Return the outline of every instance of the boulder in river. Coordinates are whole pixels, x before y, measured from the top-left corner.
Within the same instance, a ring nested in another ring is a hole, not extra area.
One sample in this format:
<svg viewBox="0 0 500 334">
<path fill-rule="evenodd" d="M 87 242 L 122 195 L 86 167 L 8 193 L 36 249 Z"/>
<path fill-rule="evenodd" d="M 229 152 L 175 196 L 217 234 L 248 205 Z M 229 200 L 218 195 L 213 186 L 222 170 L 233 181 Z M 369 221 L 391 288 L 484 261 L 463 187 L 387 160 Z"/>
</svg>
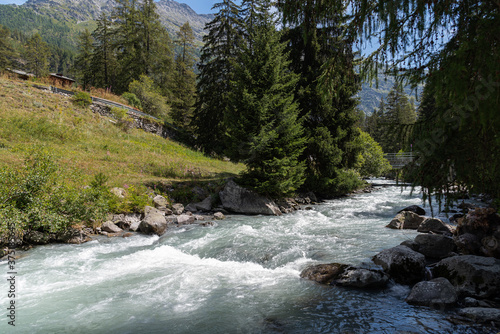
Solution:
<svg viewBox="0 0 500 334">
<path fill-rule="evenodd" d="M 454 228 L 440 220 L 441 219 L 433 218 L 426 218 L 419 226 L 417 230 L 418 232 L 423 233 L 434 233 L 441 234 L 452 235 Z"/>
<path fill-rule="evenodd" d="M 416 284 L 412 289 L 409 296 L 406 298 L 407 303 L 414 305 L 427 306 L 443 309 L 456 303 L 458 299 L 455 289 L 451 283 L 445 278 L 440 277 L 429 281 L 423 281 Z"/>
<path fill-rule="evenodd" d="M 416 230 L 425 219 L 425 217 L 420 216 L 414 212 L 408 211 L 403 211 L 395 216 L 395 217 L 386 227 L 394 229 L 412 229 Z"/>
<path fill-rule="evenodd" d="M 404 211 L 408 211 L 416 213 L 417 215 L 421 215 L 422 216 L 426 214 L 426 211 L 422 208 L 416 205 L 412 205 L 410 206 L 405 208 L 399 211 L 398 213 L 400 213 Z"/>
<path fill-rule="evenodd" d="M 495 257 L 500 259 L 500 216 L 491 208 L 478 208 L 469 211 L 459 222 L 456 231 L 456 237 L 457 245 L 462 252 L 469 254 Z"/>
<path fill-rule="evenodd" d="M 144 218 L 141 222 L 139 226 L 139 231 L 146 234 L 155 234 L 160 236 L 166 232 L 167 226 L 167 221 L 165 217 L 162 213 L 152 212 L 147 215 Z"/>
<path fill-rule="evenodd" d="M 361 268 L 348 267 L 334 282 L 336 285 L 347 286 L 351 287 L 373 289 L 378 288 L 382 288 L 386 285 L 389 280 L 389 276 L 381 270 L 377 270 Z"/>
<path fill-rule="evenodd" d="M 180 225 L 188 225 L 194 223 L 196 217 L 185 214 L 182 214 L 177 217 L 177 224 Z"/>
<path fill-rule="evenodd" d="M 442 259 L 447 257 L 451 255 L 455 250 L 455 244 L 452 238 L 447 236 L 436 234 L 420 234 L 415 238 L 415 242 L 419 245 L 417 251 L 422 254 L 429 258 L 438 259 Z"/>
<path fill-rule="evenodd" d="M 233 180 L 229 180 L 224 189 L 219 193 L 223 208 L 231 212 L 243 214 L 254 215 L 262 214 L 263 215 L 280 215 L 282 214 L 280 210 L 274 202 L 250 190 L 244 188 L 236 184 Z"/>
<path fill-rule="evenodd" d="M 185 209 L 183 205 L 179 203 L 177 203 L 172 205 L 172 210 L 173 214 L 177 215 L 181 215 L 184 211 L 184 209 Z"/>
<path fill-rule="evenodd" d="M 472 255 L 464 255 L 446 258 L 437 263 L 432 269 L 433 277 L 446 277 L 455 288 L 460 297 L 487 298 L 500 295 L 500 260 L 492 257 L 484 257 Z"/>
<path fill-rule="evenodd" d="M 311 266 L 302 271 L 300 277 L 315 281 L 322 284 L 337 285 L 349 287 L 372 289 L 373 288 L 381 288 L 385 286 L 389 279 L 388 275 L 380 270 L 353 267 L 344 264 L 333 263 L 329 264 L 321 264 Z"/>
<path fill-rule="evenodd" d="M 300 277 L 315 281 L 322 284 L 331 284 L 343 273 L 345 269 L 349 267 L 348 265 L 335 263 L 325 264 L 314 265 L 307 268 L 301 272 Z"/>
<path fill-rule="evenodd" d="M 116 225 L 111 221 L 106 221 L 108 222 L 103 223 L 101 227 L 101 230 L 105 232 L 112 233 L 118 233 L 122 232 L 122 229 Z"/>
<path fill-rule="evenodd" d="M 389 274 L 396 282 L 404 284 L 412 284 L 422 280 L 425 275 L 425 269 L 426 263 L 425 256 L 403 245 L 384 250 L 373 257 L 373 262 L 378 265 L 382 266 L 385 272 Z"/>
</svg>

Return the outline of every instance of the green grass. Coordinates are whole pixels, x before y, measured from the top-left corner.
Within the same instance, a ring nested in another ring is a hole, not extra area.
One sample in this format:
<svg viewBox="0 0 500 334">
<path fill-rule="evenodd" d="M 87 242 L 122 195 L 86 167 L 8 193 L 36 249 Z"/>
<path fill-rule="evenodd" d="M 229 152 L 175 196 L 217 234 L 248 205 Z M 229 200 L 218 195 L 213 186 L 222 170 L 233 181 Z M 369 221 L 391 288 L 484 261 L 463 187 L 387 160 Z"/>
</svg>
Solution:
<svg viewBox="0 0 500 334">
<path fill-rule="evenodd" d="M 103 173 L 109 177 L 108 186 L 164 184 L 174 182 L 207 182 L 238 174 L 244 169 L 243 165 L 209 158 L 198 152 L 170 140 L 136 129 L 124 132 L 107 118 L 93 113 L 90 109 L 74 105 L 69 98 L 36 89 L 28 82 L 16 81 L 0 76 L 0 165 L 21 166 L 26 153 L 35 145 L 43 145 L 57 158 L 62 166 L 69 169 L 78 169 L 90 179 L 94 174 Z"/>
</svg>

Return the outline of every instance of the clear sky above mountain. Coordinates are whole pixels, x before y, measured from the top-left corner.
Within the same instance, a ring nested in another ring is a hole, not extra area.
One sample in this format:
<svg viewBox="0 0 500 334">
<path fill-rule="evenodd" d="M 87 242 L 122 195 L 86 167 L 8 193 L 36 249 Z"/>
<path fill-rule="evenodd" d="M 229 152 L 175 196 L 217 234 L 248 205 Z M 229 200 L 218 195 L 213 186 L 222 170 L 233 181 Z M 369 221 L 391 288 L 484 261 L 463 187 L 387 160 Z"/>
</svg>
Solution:
<svg viewBox="0 0 500 334">
<path fill-rule="evenodd" d="M 204 14 L 211 13 L 211 9 L 214 4 L 220 1 L 217 0 L 182 0 L 177 2 L 188 4 L 196 13 L 200 14 Z M 0 4 L 16 4 L 20 5 L 27 1 L 25 0 L 0 0 Z"/>
</svg>

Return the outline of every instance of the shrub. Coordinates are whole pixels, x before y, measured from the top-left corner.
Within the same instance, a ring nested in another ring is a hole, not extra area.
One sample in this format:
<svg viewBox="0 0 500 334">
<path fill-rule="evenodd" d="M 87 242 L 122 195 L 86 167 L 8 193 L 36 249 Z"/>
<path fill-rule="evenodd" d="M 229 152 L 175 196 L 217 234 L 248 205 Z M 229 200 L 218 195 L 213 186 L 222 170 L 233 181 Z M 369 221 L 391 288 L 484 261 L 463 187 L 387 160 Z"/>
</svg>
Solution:
<svg viewBox="0 0 500 334">
<path fill-rule="evenodd" d="M 54 233 L 65 230 L 77 223 L 88 223 L 94 220 L 101 220 L 108 210 L 108 202 L 110 197 L 106 188 L 103 176 L 96 176 L 90 186 L 82 187 L 81 176 L 63 171 L 57 164 L 52 156 L 42 149 L 36 149 L 25 159 L 24 166 L 20 169 L 5 167 L 0 170 L 0 238 L 5 240 L 7 236 L 14 235 L 21 238 L 26 232 L 35 231 Z"/>
<path fill-rule="evenodd" d="M 125 198 L 120 198 L 114 195 L 110 198 L 110 211 L 116 213 L 142 213 L 145 206 L 153 206 L 152 198 L 148 194 L 148 189 L 144 186 L 137 186 L 139 187 L 133 186 L 126 187 L 126 191 Z"/>
<path fill-rule="evenodd" d="M 129 87 L 129 91 L 137 96 L 139 99 L 143 108 L 143 112 L 159 118 L 166 119 L 170 111 L 170 107 L 167 103 L 166 98 L 162 96 L 157 87 L 155 87 L 152 79 L 144 75 L 141 75 L 139 80 L 135 80 L 130 83 Z"/>
<path fill-rule="evenodd" d="M 77 92 L 73 97 L 73 103 L 76 105 L 83 107 L 87 107 L 92 104 L 92 100 L 91 95 L 85 92 Z"/>
<path fill-rule="evenodd" d="M 122 96 L 125 100 L 126 99 L 129 105 L 134 107 L 135 108 L 142 110 L 142 107 L 141 102 L 138 97 L 134 94 L 129 92 L 125 92 Z"/>
<path fill-rule="evenodd" d="M 113 116 L 116 120 L 117 121 L 116 125 L 121 129 L 126 132 L 127 132 L 132 128 L 134 127 L 134 120 L 128 114 L 126 110 L 122 108 L 112 107 L 111 112 Z"/>
</svg>

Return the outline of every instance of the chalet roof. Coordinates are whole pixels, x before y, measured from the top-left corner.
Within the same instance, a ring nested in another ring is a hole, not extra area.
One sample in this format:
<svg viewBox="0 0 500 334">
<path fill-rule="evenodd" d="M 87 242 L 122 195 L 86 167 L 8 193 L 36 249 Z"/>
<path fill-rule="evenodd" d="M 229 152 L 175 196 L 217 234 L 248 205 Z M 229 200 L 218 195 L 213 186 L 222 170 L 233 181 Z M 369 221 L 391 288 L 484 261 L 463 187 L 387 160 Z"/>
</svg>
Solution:
<svg viewBox="0 0 500 334">
<path fill-rule="evenodd" d="M 65 80 L 73 82 L 77 82 L 73 79 L 68 77 L 63 76 L 62 74 L 50 73 L 50 76 L 56 78 Z"/>
<path fill-rule="evenodd" d="M 20 70 L 18 70 L 7 68 L 8 71 L 19 75 L 31 77 L 33 76 L 34 78 L 34 74 L 25 72 Z"/>
</svg>

